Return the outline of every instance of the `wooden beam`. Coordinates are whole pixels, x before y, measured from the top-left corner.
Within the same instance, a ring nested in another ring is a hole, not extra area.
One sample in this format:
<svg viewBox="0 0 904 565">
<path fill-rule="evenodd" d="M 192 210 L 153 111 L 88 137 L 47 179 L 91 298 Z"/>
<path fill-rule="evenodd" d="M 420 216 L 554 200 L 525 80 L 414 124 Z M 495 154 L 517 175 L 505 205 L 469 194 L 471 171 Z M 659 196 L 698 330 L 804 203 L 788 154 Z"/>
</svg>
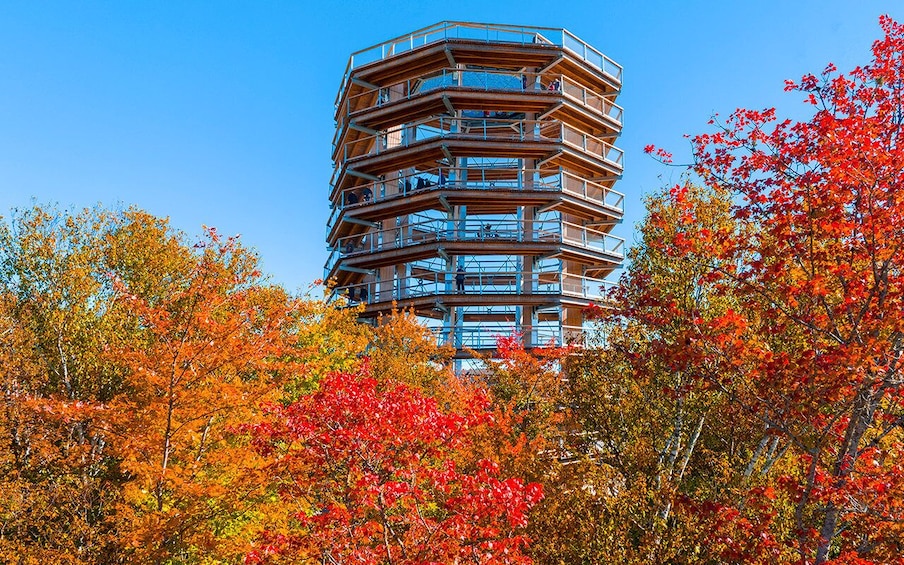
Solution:
<svg viewBox="0 0 904 565">
<path fill-rule="evenodd" d="M 621 179 L 621 175 L 609 175 L 609 176 L 589 178 L 590 181 L 598 183 L 608 182 L 613 181 L 611 182 L 617 181 Z"/>
<path fill-rule="evenodd" d="M 618 225 L 622 223 L 622 219 L 621 218 L 615 219 L 603 221 L 589 222 L 582 224 L 586 227 L 597 227 L 602 226 L 606 227 Z"/>
<path fill-rule="evenodd" d="M 536 74 L 542 74 L 546 72 L 550 69 L 554 67 L 563 61 L 564 61 L 564 56 L 560 56 L 560 57 L 556 59 L 552 62 L 546 66 L 540 69 Z"/>
<path fill-rule="evenodd" d="M 450 165 L 455 163 L 455 161 L 453 157 L 446 144 L 442 144 L 440 148 L 446 159 L 449 161 Z"/>
<path fill-rule="evenodd" d="M 457 64 L 451 51 L 448 47 L 444 49 L 446 57 L 452 67 L 456 67 L 458 65 Z"/>
<path fill-rule="evenodd" d="M 349 128 L 365 133 L 372 135 L 379 135 L 380 131 L 360 125 L 355 122 L 349 122 Z"/>
<path fill-rule="evenodd" d="M 554 209 L 558 207 L 563 202 L 557 200 L 547 205 L 537 208 L 537 213 L 543 213 Z"/>
<path fill-rule="evenodd" d="M 349 81 L 354 84 L 370 89 L 380 89 L 379 86 L 363 80 L 359 78 L 353 78 Z"/>
<path fill-rule="evenodd" d="M 343 220 L 348 223 L 360 225 L 373 228 L 377 227 L 381 224 L 378 223 L 367 221 L 352 217 L 344 217 Z"/>
<path fill-rule="evenodd" d="M 350 168 L 346 170 L 346 174 L 360 178 L 376 182 L 382 180 L 378 177 L 370 174 L 357 171 Z"/>
<path fill-rule="evenodd" d="M 538 313 L 556 309 L 562 304 L 559 300 L 555 300 L 550 302 L 542 303 L 536 306 L 536 310 Z"/>
<path fill-rule="evenodd" d="M 452 104 L 447 95 L 444 94 L 442 97 L 442 101 L 446 108 L 450 114 L 455 115 L 455 110 Z"/>
<path fill-rule="evenodd" d="M 445 195 L 440 194 L 442 195 L 439 195 L 438 199 L 441 205 L 445 208 L 447 212 L 451 213 L 453 212 L 453 208 L 452 207 L 445 196 Z"/>
<path fill-rule="evenodd" d="M 556 111 L 564 105 L 564 103 L 560 101 L 554 106 L 550 109 L 537 117 L 538 121 L 544 119 Z"/>
<path fill-rule="evenodd" d="M 562 154 L 562 150 L 558 150 L 553 154 L 546 158 L 538 162 L 536 166 L 537 169 L 542 169 L 544 165 L 557 157 Z"/>
<path fill-rule="evenodd" d="M 364 269 L 348 266 L 343 264 L 339 264 L 339 270 L 342 271 L 351 272 L 360 274 L 369 275 L 374 274 L 373 270 Z"/>
</svg>

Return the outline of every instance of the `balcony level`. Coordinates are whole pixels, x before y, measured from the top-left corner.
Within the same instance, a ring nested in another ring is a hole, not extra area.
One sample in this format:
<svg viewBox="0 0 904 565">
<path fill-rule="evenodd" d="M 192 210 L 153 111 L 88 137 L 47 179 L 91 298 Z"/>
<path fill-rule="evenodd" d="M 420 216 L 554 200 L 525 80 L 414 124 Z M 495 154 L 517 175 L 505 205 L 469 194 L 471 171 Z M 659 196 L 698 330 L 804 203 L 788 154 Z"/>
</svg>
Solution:
<svg viewBox="0 0 904 565">
<path fill-rule="evenodd" d="M 338 193 L 327 227 L 327 240 L 333 246 L 339 238 L 361 233 L 375 226 L 382 219 L 423 212 L 427 210 L 447 211 L 453 206 L 466 206 L 470 214 L 514 214 L 520 206 L 536 207 L 548 210 L 556 210 L 595 222 L 601 231 L 607 231 L 621 220 L 625 195 L 603 185 L 577 176 L 566 171 L 517 169 L 504 166 L 497 168 L 433 168 L 404 175 L 389 181 L 372 181 Z"/>
<path fill-rule="evenodd" d="M 494 356 L 497 346 L 498 339 L 513 336 L 522 336 L 526 333 L 531 334 L 526 341 L 530 344 L 536 344 L 540 347 L 556 347 L 584 345 L 587 333 L 583 326 L 572 326 L 558 323 L 552 324 L 538 324 L 534 326 L 524 327 L 512 324 L 496 323 L 479 323 L 458 327 L 443 326 L 430 328 L 440 345 L 449 345 L 456 348 L 456 359 L 472 359 L 471 350 L 480 354 Z"/>
<path fill-rule="evenodd" d="M 562 66 L 576 75 L 586 76 L 593 81 L 587 84 L 601 93 L 616 92 L 621 88 L 622 70 L 621 66 L 573 34 L 563 29 L 447 21 L 430 26 L 353 53 L 350 58 L 343 77 L 336 104 L 337 108 L 342 106 L 344 96 L 352 95 L 368 84 L 382 86 L 406 80 L 435 65 L 464 64 L 488 66 L 506 65 L 513 69 Z"/>
<path fill-rule="evenodd" d="M 595 136 L 610 139 L 616 137 L 622 128 L 623 109 L 611 100 L 565 75 L 560 74 L 528 75 L 504 71 L 480 69 L 476 70 L 444 68 L 434 75 L 412 79 L 386 87 L 368 89 L 347 99 L 336 115 L 337 129 L 333 142 L 334 152 L 345 143 L 354 142 L 366 133 L 389 129 L 404 123 L 442 114 L 455 115 L 457 111 L 491 111 L 495 114 L 535 113 L 554 119 L 564 119 Z"/>
<path fill-rule="evenodd" d="M 409 124 L 380 134 L 364 136 L 353 143 L 345 144 L 337 155 L 332 186 L 340 190 L 360 184 L 358 179 L 384 175 L 389 172 L 445 161 L 453 161 L 457 156 L 480 155 L 485 158 L 515 158 L 538 159 L 545 168 L 561 167 L 589 178 L 606 176 L 604 182 L 613 183 L 622 175 L 623 151 L 605 140 L 586 133 L 564 122 L 549 120 L 540 121 L 498 118 L 458 118 L 438 117 L 419 123 Z"/>
<path fill-rule="evenodd" d="M 594 267 L 598 270 L 613 270 L 624 258 L 624 239 L 604 232 L 559 220 L 496 220 L 470 219 L 453 222 L 433 219 L 339 239 L 327 262 L 325 275 L 327 279 L 339 279 L 337 271 L 341 265 L 355 272 L 411 262 L 437 256 L 469 256 L 514 254 L 567 260 Z"/>
<path fill-rule="evenodd" d="M 330 297 L 333 301 L 343 297 L 350 303 L 363 305 L 362 317 L 375 316 L 390 309 L 394 303 L 400 308 L 411 308 L 424 315 L 441 316 L 442 309 L 472 306 L 478 302 L 483 309 L 504 306 L 530 306 L 538 308 L 552 308 L 565 304 L 580 307 L 605 300 L 614 283 L 608 280 L 556 272 L 521 272 L 488 268 L 467 271 L 460 286 L 456 279 L 457 271 L 424 271 L 385 282 L 368 281 L 334 287 Z"/>
</svg>

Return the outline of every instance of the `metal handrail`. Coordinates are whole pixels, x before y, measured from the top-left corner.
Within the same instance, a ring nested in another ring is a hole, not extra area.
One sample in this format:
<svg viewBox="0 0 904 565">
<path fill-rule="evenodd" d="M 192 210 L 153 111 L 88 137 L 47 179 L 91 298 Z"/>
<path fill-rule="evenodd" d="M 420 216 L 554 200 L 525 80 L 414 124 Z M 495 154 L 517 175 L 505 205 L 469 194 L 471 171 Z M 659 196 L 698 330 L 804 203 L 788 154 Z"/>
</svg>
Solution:
<svg viewBox="0 0 904 565">
<path fill-rule="evenodd" d="M 557 78 L 562 82 L 559 88 L 563 94 L 585 106 L 614 121 L 619 125 L 622 124 L 624 109 L 607 98 L 591 90 L 587 87 L 564 74 Z"/>
<path fill-rule="evenodd" d="M 559 28 L 520 26 L 453 21 L 443 21 L 355 52 L 350 57 L 344 72 L 336 102 L 337 105 L 353 71 L 365 65 L 378 61 L 434 43 L 451 39 L 464 39 L 489 43 L 545 44 L 563 47 L 582 60 L 621 84 L 623 67 L 567 30 Z"/>
<path fill-rule="evenodd" d="M 444 116 L 427 118 L 395 127 L 378 133 L 365 136 L 343 144 L 341 160 L 336 163 L 336 167 L 352 158 L 378 154 L 388 150 L 407 147 L 413 143 L 438 138 L 457 136 L 487 140 L 527 141 L 532 140 L 538 141 L 543 139 L 538 130 L 539 125 L 553 123 L 522 119 L 477 117 L 449 117 Z"/>
<path fill-rule="evenodd" d="M 438 138 L 461 137 L 459 138 L 504 141 L 537 141 L 562 142 L 598 157 L 621 169 L 624 154 L 622 150 L 604 140 L 557 120 L 524 120 L 501 118 L 438 117 L 426 119 L 399 126 L 374 135 L 369 135 L 344 144 L 341 160 L 336 162 L 333 177 L 349 159 L 378 155 L 383 152 L 407 147 L 412 144 Z"/>
<path fill-rule="evenodd" d="M 582 40 L 572 33 L 563 29 L 562 32 L 562 46 L 570 51 L 586 62 L 590 64 L 617 81 L 621 84 L 622 79 L 623 67 L 601 52 Z"/>
<path fill-rule="evenodd" d="M 580 196 L 586 199 L 595 201 L 606 207 L 618 212 L 623 212 L 625 195 L 622 193 L 589 180 L 580 177 L 572 173 L 565 171 L 561 171 L 562 179 L 561 186 L 563 190 Z"/>
<path fill-rule="evenodd" d="M 418 171 L 387 180 L 376 181 L 343 190 L 338 195 L 338 200 L 331 205 L 331 212 L 327 225 L 328 235 L 344 209 L 397 198 L 403 198 L 418 193 L 444 189 L 471 190 L 498 190 L 565 191 L 594 202 L 617 213 L 623 213 L 625 194 L 563 170 L 550 174 L 548 170 L 491 168 L 470 168 L 438 167 Z M 505 170 L 512 178 L 500 178 Z"/>
<path fill-rule="evenodd" d="M 499 220 L 489 221 L 477 218 L 456 221 L 433 219 L 339 238 L 330 253 L 326 268 L 328 274 L 339 260 L 347 257 L 405 248 L 426 243 L 478 241 L 485 242 L 569 243 L 583 248 L 597 250 L 623 260 L 625 239 L 598 230 L 559 220 Z"/>
<path fill-rule="evenodd" d="M 347 255 L 365 253 L 373 253 L 433 241 L 508 241 L 525 242 L 544 241 L 561 234 L 561 222 L 557 220 L 500 220 L 488 221 L 480 219 L 470 219 L 455 221 L 440 219 L 433 219 L 421 222 L 415 222 L 387 229 L 339 238 L 335 248 Z M 530 226 L 529 231 L 524 226 Z"/>
<path fill-rule="evenodd" d="M 335 147 L 344 128 L 345 121 L 350 115 L 438 90 L 455 89 L 522 92 L 534 91 L 555 94 L 560 93 L 589 109 L 621 125 L 623 116 L 623 108 L 573 79 L 563 74 L 541 74 L 531 83 L 527 83 L 528 75 L 509 71 L 444 68 L 425 76 L 398 82 L 388 86 L 367 89 L 346 99 L 342 110 L 338 109 L 336 115 L 338 126 L 332 142 Z M 374 100 L 361 108 L 351 109 L 357 101 L 369 97 Z"/>
<path fill-rule="evenodd" d="M 566 295 L 591 300 L 605 300 L 608 292 L 617 283 L 604 279 L 598 279 L 554 271 L 472 270 L 462 273 L 455 271 L 432 271 L 381 282 L 370 281 L 334 288 L 330 298 L 334 300 L 341 296 L 347 296 L 351 302 L 382 303 L 411 298 L 449 294 L 460 294 L 470 296 L 503 295 Z"/>
<path fill-rule="evenodd" d="M 623 258 L 624 239 L 601 231 L 567 222 L 561 222 L 561 235 L 563 242 L 568 242 L 576 244 L 582 247 L 598 249 L 608 254 Z"/>
<path fill-rule="evenodd" d="M 559 122 L 561 127 L 561 134 L 558 140 L 573 146 L 596 156 L 622 169 L 624 153 L 621 149 L 599 138 L 581 131 L 574 127 L 563 122 Z"/>
<path fill-rule="evenodd" d="M 352 113 L 350 109 L 357 100 L 368 97 L 374 97 L 374 103 L 362 108 L 356 109 L 355 113 L 401 100 L 406 100 L 426 93 L 449 88 L 459 88 L 488 91 L 513 91 L 542 90 L 540 86 L 532 85 L 529 89 L 524 82 L 523 74 L 507 71 L 484 69 L 461 69 L 446 67 L 435 71 L 428 75 L 398 82 L 388 86 L 367 89 L 346 99 L 343 112 L 337 111 L 337 116 L 348 116 Z"/>
<path fill-rule="evenodd" d="M 531 190 L 556 191 L 562 185 L 558 171 L 551 173 L 547 170 L 480 167 L 435 167 L 402 174 L 390 179 L 374 181 L 343 190 L 334 205 L 339 208 L 381 201 L 401 196 L 409 196 L 420 191 L 449 188 L 464 190 L 472 189 L 487 190 Z"/>
<path fill-rule="evenodd" d="M 552 325 L 542 324 L 529 327 L 530 334 L 528 340 L 523 339 L 528 328 L 512 324 L 478 324 L 459 327 L 452 327 L 446 326 L 430 328 L 431 332 L 440 344 L 453 344 L 457 347 L 461 347 L 473 349 L 495 348 L 500 337 L 520 336 L 522 341 L 527 341 L 536 346 L 545 346 L 549 345 L 560 347 L 564 345 L 581 344 L 585 341 L 587 330 L 580 326 Z"/>
</svg>

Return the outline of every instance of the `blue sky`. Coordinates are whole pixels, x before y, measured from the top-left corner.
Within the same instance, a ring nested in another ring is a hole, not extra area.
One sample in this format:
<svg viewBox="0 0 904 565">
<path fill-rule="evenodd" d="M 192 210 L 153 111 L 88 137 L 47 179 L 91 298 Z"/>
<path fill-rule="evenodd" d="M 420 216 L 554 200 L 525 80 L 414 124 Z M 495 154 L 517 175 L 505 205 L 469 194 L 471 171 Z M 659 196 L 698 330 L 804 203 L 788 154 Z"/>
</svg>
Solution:
<svg viewBox="0 0 904 565">
<path fill-rule="evenodd" d="M 260 252 L 265 272 L 291 289 L 303 288 L 322 274 L 333 117 L 333 101 L 350 53 L 445 19 L 567 28 L 624 66 L 624 89 L 618 101 L 625 109 L 625 129 L 617 145 L 626 151 L 626 170 L 617 188 L 628 196 L 625 224 L 616 232 L 633 242 L 633 225 L 642 218 L 642 195 L 678 180 L 681 171 L 660 165 L 641 152 L 650 143 L 672 150 L 678 162 L 688 160 L 686 135 L 703 132 L 712 113 L 728 114 L 737 107 L 778 107 L 779 115 L 804 116 L 800 95 L 782 93 L 784 79 L 820 71 L 830 60 L 843 70 L 868 62 L 871 42 L 879 37 L 878 16 L 885 13 L 904 20 L 904 4 L 873 1 L 625 1 L 621 2 L 509 0 L 326 1 L 316 2 L 0 2 L 0 215 L 35 202 L 59 204 L 61 208 L 138 205 L 192 235 L 208 224 L 227 234 L 242 234 L 243 241 Z"/>
</svg>

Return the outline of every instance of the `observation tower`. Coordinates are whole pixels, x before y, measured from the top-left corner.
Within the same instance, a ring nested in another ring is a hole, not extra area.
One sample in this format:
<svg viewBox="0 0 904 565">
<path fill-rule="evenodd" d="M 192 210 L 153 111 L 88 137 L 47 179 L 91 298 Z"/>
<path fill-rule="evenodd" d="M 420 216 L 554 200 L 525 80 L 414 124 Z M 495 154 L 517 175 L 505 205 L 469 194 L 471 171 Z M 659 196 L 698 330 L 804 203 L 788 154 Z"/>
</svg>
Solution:
<svg viewBox="0 0 904 565">
<path fill-rule="evenodd" d="M 609 233 L 623 217 L 623 195 L 612 188 L 622 174 L 623 152 L 614 145 L 622 126 L 623 109 L 614 102 L 621 89 L 622 67 L 565 29 L 450 22 L 428 27 L 351 54 L 337 97 L 332 155 L 334 170 L 330 185 L 330 213 L 326 238 L 330 252 L 324 277 L 334 282 L 333 296 L 345 296 L 351 304 L 363 304 L 362 319 L 373 319 L 398 307 L 412 309 L 442 342 L 455 346 L 459 360 L 469 357 L 469 350 L 492 353 L 498 337 L 519 334 L 526 348 L 582 341 L 584 333 L 583 308 L 602 299 L 611 282 L 606 279 L 624 260 L 624 240 Z"/>
</svg>

